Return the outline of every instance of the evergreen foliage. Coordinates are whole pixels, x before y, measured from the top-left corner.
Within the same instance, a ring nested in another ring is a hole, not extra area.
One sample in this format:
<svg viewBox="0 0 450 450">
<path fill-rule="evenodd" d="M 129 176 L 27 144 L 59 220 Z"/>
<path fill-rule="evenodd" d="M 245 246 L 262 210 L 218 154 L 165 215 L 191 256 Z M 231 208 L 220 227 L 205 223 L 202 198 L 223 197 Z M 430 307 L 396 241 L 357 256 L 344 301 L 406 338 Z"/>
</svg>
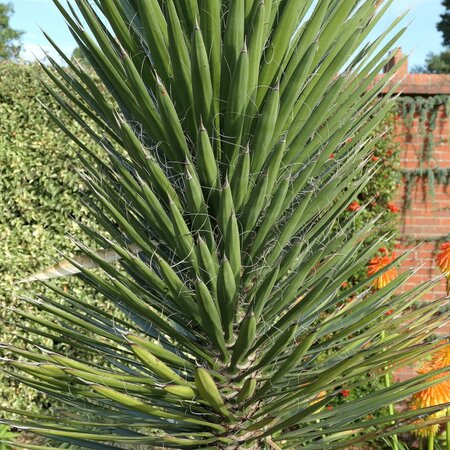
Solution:
<svg viewBox="0 0 450 450">
<path fill-rule="evenodd" d="M 442 0 L 442 4 L 445 8 L 445 12 L 440 16 L 441 18 L 440 22 L 437 24 L 437 28 L 443 35 L 443 44 L 450 47 L 450 0 Z"/>
<path fill-rule="evenodd" d="M 439 53 L 428 53 L 424 66 L 417 67 L 413 68 L 415 72 L 423 73 L 444 74 L 450 73 L 450 0 L 443 0 L 442 3 L 446 10 L 441 16 L 441 20 L 437 23 L 437 28 L 443 35 L 443 43 L 447 48 Z"/>
<path fill-rule="evenodd" d="M 427 56 L 426 63 L 427 72 L 437 74 L 450 74 L 450 50 L 445 50 L 438 54 L 434 54 L 432 53 Z"/>
</svg>

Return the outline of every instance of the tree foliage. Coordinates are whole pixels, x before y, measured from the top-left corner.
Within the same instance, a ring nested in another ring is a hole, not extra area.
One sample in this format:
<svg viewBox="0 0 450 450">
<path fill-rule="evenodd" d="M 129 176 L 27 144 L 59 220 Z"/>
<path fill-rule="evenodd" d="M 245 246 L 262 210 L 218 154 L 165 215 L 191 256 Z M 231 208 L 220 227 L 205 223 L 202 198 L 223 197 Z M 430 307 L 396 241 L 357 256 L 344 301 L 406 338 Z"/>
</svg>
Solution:
<svg viewBox="0 0 450 450">
<path fill-rule="evenodd" d="M 442 52 L 438 54 L 428 54 L 426 61 L 426 68 L 428 73 L 441 74 L 445 74 L 450 73 L 450 49 Z"/>
<path fill-rule="evenodd" d="M 443 42 L 444 46 L 449 47 L 440 53 L 428 53 L 424 66 L 415 67 L 413 71 L 420 73 L 445 74 L 450 73 L 450 0 L 443 0 L 442 4 L 447 10 L 440 16 L 441 18 L 437 25 L 437 29 L 443 34 Z"/>
<path fill-rule="evenodd" d="M 8 3 L 0 3 L 0 61 L 5 59 L 18 58 L 21 48 L 20 39 L 23 33 L 10 27 L 10 18 L 14 11 L 12 4 Z"/>
<path fill-rule="evenodd" d="M 450 0 L 442 0 L 442 4 L 445 8 L 445 12 L 440 16 L 441 18 L 440 22 L 437 24 L 437 28 L 443 35 L 443 42 L 445 46 L 449 46 L 450 48 Z"/>
</svg>

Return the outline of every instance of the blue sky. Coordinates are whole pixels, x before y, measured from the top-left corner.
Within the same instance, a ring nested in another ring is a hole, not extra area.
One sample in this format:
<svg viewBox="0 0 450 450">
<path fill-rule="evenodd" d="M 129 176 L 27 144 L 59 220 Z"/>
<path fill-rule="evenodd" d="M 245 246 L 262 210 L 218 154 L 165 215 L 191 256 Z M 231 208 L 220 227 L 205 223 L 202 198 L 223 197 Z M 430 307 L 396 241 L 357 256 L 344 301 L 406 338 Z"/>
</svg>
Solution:
<svg viewBox="0 0 450 450">
<path fill-rule="evenodd" d="M 66 53 L 71 54 L 75 46 L 74 42 L 52 0 L 8 0 L 14 5 L 15 11 L 10 24 L 15 28 L 25 32 L 23 37 L 24 51 L 22 56 L 26 59 L 31 60 L 33 56 L 42 57 L 41 46 L 47 51 L 51 51 L 40 29 L 47 31 Z M 440 0 L 394 0 L 390 12 L 383 18 L 378 30 L 382 30 L 387 24 L 404 11 L 410 9 L 405 24 L 411 22 L 408 30 L 399 43 L 402 47 L 403 51 L 410 54 L 410 66 L 422 64 L 428 52 L 439 52 L 442 48 L 441 44 L 442 38 L 436 29 L 436 23 L 440 20 L 439 16 L 444 10 Z"/>
</svg>

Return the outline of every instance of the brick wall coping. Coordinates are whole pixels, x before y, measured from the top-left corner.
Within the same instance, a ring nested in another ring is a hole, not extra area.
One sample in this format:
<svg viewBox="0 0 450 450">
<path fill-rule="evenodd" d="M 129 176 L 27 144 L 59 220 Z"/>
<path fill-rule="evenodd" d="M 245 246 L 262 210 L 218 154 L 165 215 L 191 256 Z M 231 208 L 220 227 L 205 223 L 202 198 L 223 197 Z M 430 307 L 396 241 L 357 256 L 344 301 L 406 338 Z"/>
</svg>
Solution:
<svg viewBox="0 0 450 450">
<path fill-rule="evenodd" d="M 411 74 L 409 73 L 402 77 L 394 76 L 388 83 L 382 92 L 385 93 L 389 91 L 396 84 L 400 81 L 401 82 L 396 91 L 396 93 L 407 95 L 450 95 L 450 74 Z M 385 75 L 378 75 L 376 79 L 379 79 Z"/>
<path fill-rule="evenodd" d="M 446 95 L 450 94 L 450 74 L 436 74 L 410 73 L 408 69 L 408 56 L 403 54 L 402 49 L 399 47 L 391 52 L 391 57 L 383 69 L 384 74 L 378 75 L 376 79 L 379 80 L 395 66 L 398 64 L 397 72 L 387 84 L 381 93 L 386 93 L 391 90 L 394 86 L 400 82 L 399 86 L 396 88 L 395 93 L 402 95 Z"/>
</svg>

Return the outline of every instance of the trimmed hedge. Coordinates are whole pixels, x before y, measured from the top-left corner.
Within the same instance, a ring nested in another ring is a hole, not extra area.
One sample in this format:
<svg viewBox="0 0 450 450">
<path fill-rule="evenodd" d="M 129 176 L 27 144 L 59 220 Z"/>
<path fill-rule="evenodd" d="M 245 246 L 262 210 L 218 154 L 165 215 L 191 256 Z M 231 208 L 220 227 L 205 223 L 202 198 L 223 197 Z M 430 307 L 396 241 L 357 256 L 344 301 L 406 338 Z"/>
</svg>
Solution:
<svg viewBox="0 0 450 450">
<path fill-rule="evenodd" d="M 42 290 L 38 283 L 18 286 L 17 279 L 62 259 L 60 253 L 69 254 L 76 248 L 67 235 L 80 236 L 80 230 L 73 219 L 88 223 L 87 210 L 80 201 L 81 182 L 74 169 L 76 155 L 69 140 L 52 121 L 42 106 L 41 101 L 59 116 L 64 115 L 37 77 L 45 75 L 38 64 L 23 65 L 6 62 L 0 64 L 0 271 L 0 300 L 1 304 L 0 327 L 0 342 L 12 343 L 17 339 L 16 334 L 26 335 L 8 312 L 12 308 L 21 307 L 19 297 Z M 14 384 L 0 373 L 0 405 L 11 407 L 30 407 L 33 403 L 40 408 L 47 406 L 44 397 Z M 76 294 L 81 284 L 80 280 L 73 278 L 60 282 Z M 69 128 L 78 136 L 83 137 L 84 131 L 66 116 L 63 121 L 71 124 Z M 41 341 L 50 347 L 56 343 Z"/>
</svg>

